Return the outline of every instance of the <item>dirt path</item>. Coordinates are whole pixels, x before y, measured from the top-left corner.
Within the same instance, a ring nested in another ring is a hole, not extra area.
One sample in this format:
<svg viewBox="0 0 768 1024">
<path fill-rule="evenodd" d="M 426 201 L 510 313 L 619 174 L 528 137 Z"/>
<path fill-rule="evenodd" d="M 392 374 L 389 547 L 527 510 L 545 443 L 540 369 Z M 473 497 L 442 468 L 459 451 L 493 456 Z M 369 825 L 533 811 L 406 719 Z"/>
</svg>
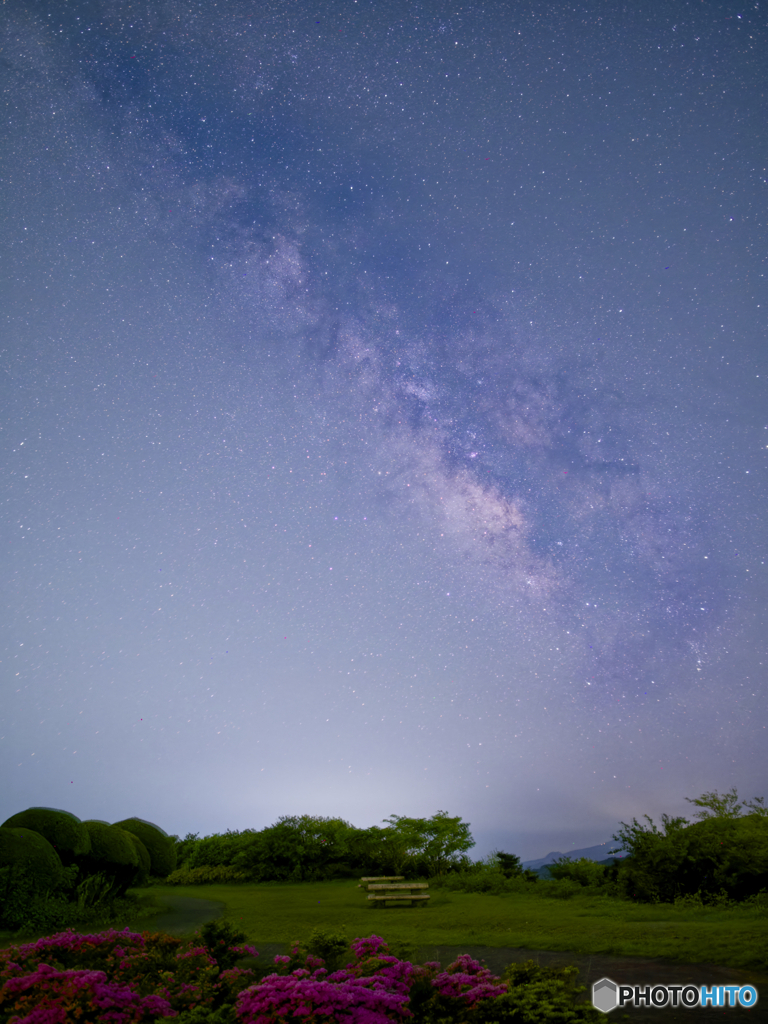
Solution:
<svg viewBox="0 0 768 1024">
<path fill-rule="evenodd" d="M 203 925 L 222 916 L 226 906 L 223 902 L 178 895 L 163 896 L 162 901 L 169 909 L 156 915 L 129 923 L 129 929 L 139 931 L 149 930 L 153 932 L 158 931 L 177 936 L 188 936 Z"/>
</svg>

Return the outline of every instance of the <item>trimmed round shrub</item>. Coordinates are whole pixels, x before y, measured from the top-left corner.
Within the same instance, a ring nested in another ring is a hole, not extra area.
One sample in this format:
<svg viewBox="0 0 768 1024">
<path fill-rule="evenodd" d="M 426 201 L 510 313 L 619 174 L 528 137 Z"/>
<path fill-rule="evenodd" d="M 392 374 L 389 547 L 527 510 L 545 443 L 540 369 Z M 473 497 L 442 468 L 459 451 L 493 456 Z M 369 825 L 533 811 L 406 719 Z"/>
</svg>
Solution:
<svg viewBox="0 0 768 1024">
<path fill-rule="evenodd" d="M 77 816 L 64 810 L 44 807 L 33 807 L 13 815 L 2 824 L 1 828 L 19 828 L 31 830 L 43 836 L 52 846 L 65 866 L 69 866 L 79 857 L 87 854 L 90 850 L 90 838 L 87 830 Z"/>
<path fill-rule="evenodd" d="M 125 829 L 123 830 L 128 837 L 129 837 L 133 844 L 139 859 L 139 872 L 133 884 L 135 886 L 143 886 L 147 884 L 151 870 L 151 859 L 146 847 L 139 837 Z"/>
<path fill-rule="evenodd" d="M 118 895 L 122 895 L 130 886 L 134 885 L 141 872 L 139 855 L 128 833 L 120 828 L 101 821 L 92 820 L 83 822 L 89 833 L 91 844 L 90 853 L 78 859 L 82 876 L 86 877 L 101 873 L 115 880 Z"/>
<path fill-rule="evenodd" d="M 10 868 L 10 872 L 4 873 L 7 887 L 11 885 L 17 872 L 24 872 L 37 889 L 56 888 L 61 884 L 64 873 L 61 859 L 49 841 L 39 833 L 28 828 L 1 826 L 0 831 L 0 868 Z M 0 892 L 0 897 L 4 897 L 6 893 Z"/>
<path fill-rule="evenodd" d="M 175 842 L 159 827 L 136 816 L 116 823 L 116 826 L 132 833 L 140 839 L 148 851 L 151 861 L 151 874 L 157 877 L 166 878 L 176 867 L 177 860 Z"/>
</svg>

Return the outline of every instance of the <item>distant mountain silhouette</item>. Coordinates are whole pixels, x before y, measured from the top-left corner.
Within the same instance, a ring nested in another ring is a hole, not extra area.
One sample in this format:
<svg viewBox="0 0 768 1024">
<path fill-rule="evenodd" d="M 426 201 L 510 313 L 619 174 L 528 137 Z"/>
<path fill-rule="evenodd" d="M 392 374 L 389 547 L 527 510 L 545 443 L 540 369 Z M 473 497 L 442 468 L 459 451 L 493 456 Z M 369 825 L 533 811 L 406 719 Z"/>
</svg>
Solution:
<svg viewBox="0 0 768 1024">
<path fill-rule="evenodd" d="M 560 857 L 567 856 L 574 860 L 585 858 L 599 862 L 615 856 L 618 860 L 625 857 L 626 853 L 622 851 L 613 855 L 611 851 L 619 849 L 619 844 L 614 840 L 586 848 L 569 851 L 566 855 L 556 850 L 539 859 L 523 862 L 523 868 L 538 869 L 552 863 Z"/>
</svg>

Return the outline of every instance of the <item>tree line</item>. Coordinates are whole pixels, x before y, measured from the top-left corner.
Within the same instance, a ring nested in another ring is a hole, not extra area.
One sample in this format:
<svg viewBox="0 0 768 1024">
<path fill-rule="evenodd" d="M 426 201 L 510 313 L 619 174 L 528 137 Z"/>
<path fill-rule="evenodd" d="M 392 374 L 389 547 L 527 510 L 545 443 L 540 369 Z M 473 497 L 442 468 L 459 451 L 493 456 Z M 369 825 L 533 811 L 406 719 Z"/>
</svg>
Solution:
<svg viewBox="0 0 768 1024">
<path fill-rule="evenodd" d="M 466 822 L 442 810 L 428 819 L 394 815 L 385 820 L 385 827 L 357 828 L 341 818 L 305 815 L 280 817 L 274 824 L 261 830 L 228 831 L 201 838 L 191 832 L 176 843 L 178 868 L 169 881 L 241 877 L 254 881 L 315 881 L 362 874 L 402 874 L 406 872 L 428 875 L 439 875 L 461 863 L 467 851 L 475 844 Z"/>
</svg>

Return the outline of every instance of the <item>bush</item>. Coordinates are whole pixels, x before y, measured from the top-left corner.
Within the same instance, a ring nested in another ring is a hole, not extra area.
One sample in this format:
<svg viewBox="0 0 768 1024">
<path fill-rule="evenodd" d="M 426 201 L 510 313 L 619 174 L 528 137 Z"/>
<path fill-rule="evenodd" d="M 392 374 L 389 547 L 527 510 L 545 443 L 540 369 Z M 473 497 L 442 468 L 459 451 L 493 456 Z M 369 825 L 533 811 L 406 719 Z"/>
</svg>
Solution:
<svg viewBox="0 0 768 1024">
<path fill-rule="evenodd" d="M 78 857 L 89 854 L 90 842 L 88 831 L 78 817 L 64 810 L 40 807 L 33 807 L 11 816 L 0 828 L 22 828 L 31 830 L 43 836 L 53 846 L 64 866 L 70 866 Z"/>
<path fill-rule="evenodd" d="M 118 983 L 107 984 L 105 972 L 83 970 L 59 971 L 44 962 L 32 974 L 22 978 L 10 978 L 4 986 L 3 999 L 13 1014 L 11 1020 L 38 1021 L 87 1021 L 108 1020 L 122 1023 L 149 1021 L 168 1016 L 171 1008 L 167 1001 L 155 995 L 142 997 L 128 986 Z"/>
<path fill-rule="evenodd" d="M 115 877 L 102 871 L 95 874 L 87 875 L 75 889 L 75 899 L 78 909 L 82 910 L 107 905 L 118 896 L 119 888 L 119 882 Z"/>
<path fill-rule="evenodd" d="M 608 880 L 606 866 L 584 857 L 574 861 L 565 855 L 547 866 L 550 876 L 556 880 L 568 879 L 575 882 L 584 887 L 591 886 L 603 886 Z"/>
<path fill-rule="evenodd" d="M 255 1020 L 412 1020 L 414 1024 L 593 1024 L 605 1018 L 587 1004 L 575 1002 L 584 990 L 576 985 L 577 969 L 543 968 L 532 962 L 511 965 L 501 980 L 466 954 L 444 969 L 435 963 L 417 966 L 392 954 L 381 938 L 373 936 L 346 944 L 342 936 L 316 930 L 307 944 L 335 955 L 346 964 L 339 972 L 329 972 L 317 955 L 294 948 L 292 957 L 276 957 L 273 970 L 254 984 L 254 972 L 233 966 L 241 956 L 257 954 L 251 946 L 232 946 L 243 937 L 227 923 L 206 924 L 190 949 L 172 936 L 124 931 L 85 935 L 65 932 L 25 946 L 0 951 L 0 974 L 6 982 L 0 989 L 0 1019 L 20 1012 L 36 1019 L 143 1020 L 178 1012 L 178 1024 L 243 1024 Z"/>
<path fill-rule="evenodd" d="M 346 965 L 351 959 L 349 939 L 342 933 L 331 932 L 321 928 L 316 928 L 311 932 L 307 944 L 307 952 L 311 955 L 321 958 L 324 962 L 326 969 L 331 973 Z"/>
<path fill-rule="evenodd" d="M 558 899 L 570 899 L 579 894 L 583 891 L 583 887 L 577 882 L 572 879 L 565 878 L 561 880 L 550 879 L 540 881 L 536 889 L 536 894 L 545 898 Z"/>
<path fill-rule="evenodd" d="M 56 890 L 68 883 L 71 875 L 64 870 L 61 860 L 50 842 L 39 833 L 23 827 L 0 827 L 0 867 L 7 867 L 11 869 L 6 882 L 6 891 L 11 885 L 16 871 L 23 870 L 37 891 Z M 0 891 L 0 898 L 8 898 L 9 892 Z"/>
<path fill-rule="evenodd" d="M 506 853 L 501 851 L 497 851 L 495 857 L 504 876 L 508 878 L 519 876 L 523 873 L 523 869 L 520 857 L 516 855 Z"/>
<path fill-rule="evenodd" d="M 570 1024 L 585 1023 L 594 1024 L 605 1019 L 603 1014 L 594 1009 L 590 1003 L 575 1002 L 586 987 L 576 985 L 578 967 L 553 968 L 541 966 L 530 960 L 522 964 L 511 964 L 503 974 L 509 991 L 494 1000 L 483 1001 L 469 1020 L 474 1024 Z"/>
<path fill-rule="evenodd" d="M 164 831 L 154 824 L 134 817 L 116 823 L 116 827 L 122 828 L 138 837 L 147 849 L 151 862 L 151 873 L 157 877 L 165 878 L 177 867 L 175 843 Z"/>
<path fill-rule="evenodd" d="M 250 982 L 251 974 L 236 968 L 222 971 L 205 948 L 186 949 L 180 940 L 162 934 L 130 933 L 127 929 L 100 934 L 80 935 L 66 931 L 31 944 L 0 951 L 0 976 L 6 984 L 0 985 L 0 1020 L 24 1014 L 24 1020 L 51 1021 L 147 1021 L 180 1013 L 178 1020 L 206 1020 L 219 1004 L 232 1010 L 238 992 Z M 229 954 L 256 955 L 254 947 L 246 946 L 239 950 L 228 950 Z M 236 1019 L 228 1012 L 212 1019 L 224 1022 Z M 144 1000 L 145 1012 L 138 1012 L 139 1000 Z"/>
<path fill-rule="evenodd" d="M 530 884 L 529 880 L 521 875 L 507 878 L 498 870 L 471 870 L 430 878 L 430 888 L 477 893 L 488 893 L 494 895 L 500 895 L 505 893 L 526 892 Z"/>
<path fill-rule="evenodd" d="M 131 838 L 123 829 L 98 821 L 87 821 L 83 823 L 88 830 L 91 843 L 91 849 L 89 854 L 79 859 L 81 875 L 85 877 L 102 873 L 115 881 L 113 890 L 115 895 L 122 895 L 135 883 L 141 872 L 139 857 Z"/>
<path fill-rule="evenodd" d="M 0 904 L 0 925 L 21 937 L 46 931 L 52 932 L 66 928 L 77 928 L 111 923 L 137 911 L 137 902 L 132 899 L 115 899 L 112 894 L 113 880 L 101 875 L 87 877 L 75 891 L 73 900 L 62 891 L 41 890 L 23 869 L 14 872 L 11 867 L 0 868 L 0 891 L 6 892 L 6 897 Z"/>
<path fill-rule="evenodd" d="M 58 925 L 57 916 L 52 917 L 45 909 L 50 900 L 51 893 L 41 888 L 40 879 L 22 865 L 0 867 L 0 926 L 14 932 L 24 928 L 46 927 L 52 918 Z M 65 904 L 60 897 L 58 903 Z"/>
<path fill-rule="evenodd" d="M 249 873 L 252 865 L 258 862 L 258 855 L 248 856 L 253 846 L 258 844 L 258 833 L 253 830 L 246 830 L 242 832 L 227 830 L 226 834 L 215 834 L 199 839 L 197 834 L 188 833 L 184 840 L 177 843 L 178 859 L 177 870 L 207 867 L 236 867 L 235 861 L 239 869 Z"/>
<path fill-rule="evenodd" d="M 231 924 L 225 921 L 213 921 L 205 924 L 195 936 L 195 941 L 199 937 L 208 953 L 216 962 L 221 972 L 231 969 L 242 956 L 239 946 L 247 938 L 246 934 L 238 930 Z"/>
<path fill-rule="evenodd" d="M 314 881 L 328 879 L 354 862 L 360 831 L 341 819 L 307 815 L 295 816 L 282 816 L 275 824 L 256 833 L 249 833 L 233 858 L 232 865 L 246 872 L 256 880 Z"/>
<path fill-rule="evenodd" d="M 505 970 L 503 983 L 475 961 L 465 955 L 435 976 L 429 978 L 432 991 L 426 994 L 419 982 L 411 986 L 410 1008 L 414 1014 L 414 1024 L 582 1024 L 595 1024 L 605 1018 L 589 1004 L 575 1002 L 586 989 L 575 984 L 579 969 L 574 967 L 558 968 L 543 967 L 530 960 L 522 964 L 512 964 Z M 420 970 L 429 976 L 431 964 Z M 415 1001 L 416 989 L 420 998 Z"/>
<path fill-rule="evenodd" d="M 139 837 L 132 832 L 124 830 L 133 844 L 135 850 L 139 861 L 139 870 L 132 884 L 133 886 L 138 887 L 147 885 L 151 869 L 151 859 L 148 851 L 146 847 Z"/>
<path fill-rule="evenodd" d="M 756 813 L 735 818 L 710 817 L 689 826 L 685 818 L 671 819 L 662 815 L 662 829 L 657 828 L 647 815 L 648 826 L 642 826 L 634 818 L 632 826 L 624 824 L 622 832 L 613 838 L 619 838 L 631 853 L 619 866 L 618 883 L 629 898 L 647 902 L 672 902 L 681 897 L 701 895 L 703 899 L 711 899 L 723 892 L 728 899 L 740 901 L 768 887 L 768 818 Z"/>
<path fill-rule="evenodd" d="M 248 876 L 244 873 L 230 867 L 222 866 L 205 866 L 194 868 L 182 868 L 173 872 L 164 880 L 167 885 L 200 885 L 242 881 L 246 881 Z"/>
</svg>

